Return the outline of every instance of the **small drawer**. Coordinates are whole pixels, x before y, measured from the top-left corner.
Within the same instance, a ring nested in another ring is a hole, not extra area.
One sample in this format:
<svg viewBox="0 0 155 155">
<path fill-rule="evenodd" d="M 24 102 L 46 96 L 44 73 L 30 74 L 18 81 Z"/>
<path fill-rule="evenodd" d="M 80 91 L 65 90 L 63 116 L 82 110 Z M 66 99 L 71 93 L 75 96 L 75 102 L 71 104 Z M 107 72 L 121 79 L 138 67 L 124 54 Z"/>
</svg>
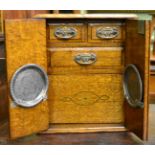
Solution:
<svg viewBox="0 0 155 155">
<path fill-rule="evenodd" d="M 122 23 L 89 23 L 88 26 L 88 41 L 91 42 L 114 42 L 123 41 L 124 35 L 124 31 Z"/>
<path fill-rule="evenodd" d="M 49 49 L 50 57 L 49 67 L 51 71 L 58 70 L 62 70 L 61 73 L 65 71 L 66 70 L 70 73 L 77 71 L 77 72 L 84 73 L 93 72 L 93 70 L 97 69 L 101 71 L 106 68 L 108 69 L 109 68 L 111 72 L 112 72 L 123 66 L 122 55 L 122 53 L 123 49 L 118 47 L 108 48 L 104 48 L 96 47 L 94 48 L 55 48 Z"/>
<path fill-rule="evenodd" d="M 50 41 L 59 43 L 66 42 L 82 42 L 86 40 L 87 36 L 85 35 L 86 31 L 86 25 L 82 23 L 52 23 L 54 24 L 49 24 L 48 38 Z"/>
</svg>

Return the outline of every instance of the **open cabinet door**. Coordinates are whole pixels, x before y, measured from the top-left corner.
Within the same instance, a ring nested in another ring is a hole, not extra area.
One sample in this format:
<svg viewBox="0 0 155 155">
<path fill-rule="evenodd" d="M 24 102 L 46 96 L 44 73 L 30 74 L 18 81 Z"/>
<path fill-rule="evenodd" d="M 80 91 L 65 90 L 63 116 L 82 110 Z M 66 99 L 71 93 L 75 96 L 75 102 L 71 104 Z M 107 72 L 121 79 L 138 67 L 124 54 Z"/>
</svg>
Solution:
<svg viewBox="0 0 155 155">
<path fill-rule="evenodd" d="M 148 134 L 148 108 L 149 104 L 148 103 L 149 91 L 148 87 L 149 77 L 149 57 L 150 31 L 150 25 L 149 21 L 128 20 L 126 23 L 126 43 L 125 48 L 126 46 L 125 55 L 125 66 L 127 66 L 130 64 L 132 64 L 136 66 L 140 74 L 142 81 L 143 88 L 142 89 L 142 102 L 144 103 L 143 107 L 133 107 L 129 105 L 127 101 L 125 101 L 125 125 L 128 130 L 134 133 L 139 137 L 144 140 L 147 140 Z"/>
<path fill-rule="evenodd" d="M 41 100 L 37 105 L 30 107 L 24 107 L 16 104 L 11 94 L 11 88 L 10 84 L 13 77 L 15 73 L 19 73 L 19 68 L 25 65 L 33 64 L 32 66 L 36 65 L 40 67 L 47 74 L 47 70 L 46 35 L 46 25 L 45 20 L 31 19 L 27 19 L 23 20 L 5 20 L 5 32 L 6 50 L 7 72 L 8 87 L 9 109 L 9 115 L 10 137 L 13 139 L 24 136 L 39 132 L 47 129 L 49 124 L 48 113 L 48 105 L 47 100 Z M 21 93 L 24 89 L 22 83 L 18 83 L 18 88 L 17 93 Z M 25 88 L 29 86 L 31 87 L 36 80 L 32 81 L 29 77 L 29 79 L 33 84 L 28 84 Z M 21 78 L 25 80 L 24 77 Z M 34 89 L 32 92 L 36 91 Z M 37 89 L 37 84 L 36 87 Z"/>
</svg>

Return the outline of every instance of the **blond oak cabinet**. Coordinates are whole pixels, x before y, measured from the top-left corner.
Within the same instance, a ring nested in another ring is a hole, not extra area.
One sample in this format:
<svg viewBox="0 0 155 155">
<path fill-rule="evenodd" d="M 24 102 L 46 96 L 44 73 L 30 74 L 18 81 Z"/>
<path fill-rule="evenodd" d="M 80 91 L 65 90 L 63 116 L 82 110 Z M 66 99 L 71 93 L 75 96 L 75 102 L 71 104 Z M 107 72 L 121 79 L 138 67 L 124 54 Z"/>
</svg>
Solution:
<svg viewBox="0 0 155 155">
<path fill-rule="evenodd" d="M 27 108 L 16 105 L 13 100 L 10 93 L 8 93 L 9 105 L 9 111 L 10 137 L 13 139 L 20 137 L 29 135 L 33 133 L 63 133 L 102 132 L 109 132 L 130 131 L 134 133 L 142 139 L 146 140 L 148 133 L 148 89 L 149 67 L 149 21 L 142 22 L 137 20 L 135 15 L 119 15 L 114 17 L 107 15 L 100 16 L 90 15 L 85 16 L 79 15 L 61 15 L 57 16 L 51 15 L 40 15 L 34 19 L 18 20 L 6 20 L 5 24 L 6 44 L 7 68 L 8 89 L 10 89 L 10 82 L 13 75 L 17 69 L 26 64 L 35 64 L 40 66 L 45 71 L 48 76 L 49 84 L 47 94 L 47 99 L 42 101 L 35 106 Z M 124 97 L 123 88 L 123 76 L 125 68 L 128 64 L 132 64 L 136 65 L 142 79 L 143 87 L 143 92 L 142 101 L 145 106 L 135 108 L 130 105 Z M 139 33 L 139 24 L 145 29 L 143 33 Z"/>
</svg>

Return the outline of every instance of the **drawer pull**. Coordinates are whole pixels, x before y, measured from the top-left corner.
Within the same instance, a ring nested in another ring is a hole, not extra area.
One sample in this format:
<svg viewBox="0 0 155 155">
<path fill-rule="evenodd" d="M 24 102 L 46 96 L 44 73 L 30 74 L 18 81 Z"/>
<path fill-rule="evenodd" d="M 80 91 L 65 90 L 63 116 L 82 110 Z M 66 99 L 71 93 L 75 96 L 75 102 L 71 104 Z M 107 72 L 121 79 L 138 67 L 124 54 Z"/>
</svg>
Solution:
<svg viewBox="0 0 155 155">
<path fill-rule="evenodd" d="M 118 29 L 114 27 L 101 27 L 96 30 L 96 35 L 98 38 L 105 39 L 111 39 L 117 37 L 119 33 Z"/>
<path fill-rule="evenodd" d="M 71 27 L 65 27 L 67 26 L 63 27 L 58 27 L 55 31 L 54 33 L 57 38 L 62 39 L 70 39 L 76 36 L 77 32 L 77 30 L 76 29 Z"/>
<path fill-rule="evenodd" d="M 81 53 L 83 54 L 79 54 L 75 56 L 74 61 L 79 64 L 82 65 L 88 65 L 92 64 L 96 62 L 96 55 L 92 53 Z"/>
</svg>

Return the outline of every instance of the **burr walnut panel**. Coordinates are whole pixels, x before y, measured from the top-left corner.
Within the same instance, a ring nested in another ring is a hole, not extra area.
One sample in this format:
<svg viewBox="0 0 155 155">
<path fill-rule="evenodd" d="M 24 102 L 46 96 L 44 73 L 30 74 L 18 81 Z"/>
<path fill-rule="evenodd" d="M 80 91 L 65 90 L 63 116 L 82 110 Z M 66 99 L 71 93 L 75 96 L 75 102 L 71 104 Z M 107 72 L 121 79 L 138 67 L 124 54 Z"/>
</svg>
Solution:
<svg viewBox="0 0 155 155">
<path fill-rule="evenodd" d="M 70 75 L 55 75 L 49 76 L 49 99 L 48 99 L 50 115 L 50 123 L 121 123 L 124 121 L 123 112 L 123 99 L 124 101 L 122 90 L 122 75 L 116 74 L 93 74 L 80 75 L 72 74 Z"/>
<path fill-rule="evenodd" d="M 32 64 L 32 63 L 36 64 L 40 66 L 46 71 L 47 71 L 47 66 L 46 43 L 46 32 L 45 21 L 43 20 L 30 20 L 26 19 L 28 20 L 6 20 L 5 27 L 6 41 L 7 69 L 7 73 L 8 89 L 9 87 L 10 81 L 13 75 L 18 68 L 26 64 Z M 44 101 L 32 108 L 23 108 L 16 105 L 12 99 L 9 93 L 8 98 L 9 96 L 9 106 L 10 128 L 10 132 L 11 138 L 15 138 L 25 136 L 39 131 L 46 130 L 48 127 L 48 105 L 47 101 Z"/>
</svg>

